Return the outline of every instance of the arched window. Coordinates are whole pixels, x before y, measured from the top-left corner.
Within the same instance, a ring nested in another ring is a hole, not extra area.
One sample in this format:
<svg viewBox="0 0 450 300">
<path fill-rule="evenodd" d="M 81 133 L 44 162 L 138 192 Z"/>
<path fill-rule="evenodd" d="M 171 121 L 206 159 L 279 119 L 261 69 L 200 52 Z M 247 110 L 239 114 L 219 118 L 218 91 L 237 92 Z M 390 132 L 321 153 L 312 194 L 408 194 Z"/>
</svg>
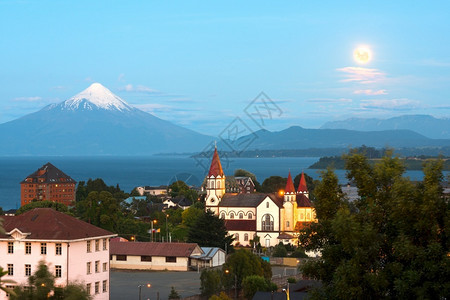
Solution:
<svg viewBox="0 0 450 300">
<path fill-rule="evenodd" d="M 230 219 L 234 219 L 234 213 L 230 213 Z"/>
<path fill-rule="evenodd" d="M 253 216 L 252 213 L 249 213 L 248 215 L 248 219 L 252 219 Z"/>
<path fill-rule="evenodd" d="M 214 182 L 212 179 L 210 182 L 210 188 L 214 188 Z"/>
<path fill-rule="evenodd" d="M 235 238 L 235 241 L 238 242 L 239 242 L 239 234 L 237 233 L 234 234 Z"/>
<path fill-rule="evenodd" d="M 240 213 L 239 215 L 239 219 L 243 219 L 243 213 Z"/>
<path fill-rule="evenodd" d="M 263 231 L 272 231 L 274 230 L 273 221 L 273 217 L 269 214 L 264 214 L 262 218 L 262 226 L 261 226 Z"/>
<path fill-rule="evenodd" d="M 246 232 L 244 235 L 244 241 L 248 241 L 248 235 Z"/>
<path fill-rule="evenodd" d="M 310 218 L 310 213 L 308 212 L 306 216 L 307 220 L 311 219 Z"/>
<path fill-rule="evenodd" d="M 220 182 L 221 184 L 220 180 L 218 181 L 217 182 L 217 188 L 220 188 L 221 186 Z"/>
<path fill-rule="evenodd" d="M 224 219 L 225 219 L 225 214 L 223 213 L 221 213 L 221 218 Z"/>
</svg>

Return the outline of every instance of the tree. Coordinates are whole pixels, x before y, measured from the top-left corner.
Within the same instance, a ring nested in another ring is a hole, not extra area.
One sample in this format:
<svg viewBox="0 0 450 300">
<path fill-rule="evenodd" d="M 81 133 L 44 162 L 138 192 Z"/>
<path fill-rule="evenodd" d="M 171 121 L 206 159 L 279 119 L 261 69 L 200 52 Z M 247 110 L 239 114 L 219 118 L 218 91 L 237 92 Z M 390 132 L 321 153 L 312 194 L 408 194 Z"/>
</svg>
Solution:
<svg viewBox="0 0 450 300">
<path fill-rule="evenodd" d="M 213 295 L 207 300 L 231 300 L 231 299 L 226 293 L 222 291 L 217 297 L 217 295 Z"/>
<path fill-rule="evenodd" d="M 67 214 L 72 215 L 65 204 L 49 201 L 35 201 L 37 202 L 32 202 L 25 205 L 21 207 L 16 211 L 16 215 L 19 215 L 27 211 L 31 210 L 35 208 L 51 208 L 57 211 L 59 211 Z"/>
<path fill-rule="evenodd" d="M 28 286 L 32 288 L 26 288 L 22 286 L 16 286 L 14 289 L 14 294 L 9 298 L 12 300 L 16 300 L 37 299 L 35 300 L 54 299 L 87 300 L 91 299 L 91 297 L 84 288 L 84 287 L 78 284 L 69 283 L 66 287 L 55 287 L 54 283 L 55 279 L 53 275 L 49 272 L 48 267 L 42 260 L 39 264 L 38 268 L 28 279 Z"/>
<path fill-rule="evenodd" d="M 305 178 L 307 187 L 310 194 L 314 191 L 315 186 L 315 182 L 313 178 L 307 174 L 305 172 L 304 174 Z M 295 176 L 294 181 L 294 186 L 297 188 L 300 182 L 301 177 L 301 173 L 299 173 L 299 174 Z"/>
<path fill-rule="evenodd" d="M 275 246 L 272 255 L 274 257 L 286 257 L 287 255 L 287 250 L 285 246 L 281 241 L 279 244 Z"/>
<path fill-rule="evenodd" d="M 268 280 L 261 276 L 255 275 L 252 275 L 245 277 L 242 283 L 243 293 L 244 291 L 244 296 L 248 299 L 252 299 L 256 292 L 259 291 L 268 292 L 277 290 L 277 285 Z"/>
<path fill-rule="evenodd" d="M 208 210 L 198 217 L 194 224 L 188 228 L 187 242 L 196 243 L 203 247 L 218 247 L 225 250 L 225 247 L 228 251 L 232 250 L 232 245 L 233 238 L 228 233 L 225 226 L 224 220 L 215 215 L 214 213 Z"/>
<path fill-rule="evenodd" d="M 178 299 L 182 298 L 180 296 L 173 286 L 171 287 L 171 291 L 168 297 L 168 299 Z"/>
<path fill-rule="evenodd" d="M 323 286 L 316 296 L 337 299 L 378 299 L 443 298 L 450 294 L 450 262 L 448 258 L 450 243 L 450 203 L 443 197 L 441 184 L 442 178 L 442 161 L 429 161 L 424 166 L 424 181 L 417 184 L 402 176 L 404 171 L 404 166 L 398 158 L 392 156 L 392 151 L 386 151 L 386 156 L 372 166 L 364 155 L 353 151 L 345 156 L 348 178 L 356 184 L 360 198 L 351 203 L 346 202 L 339 190 L 333 171 L 329 170 L 322 175 L 322 180 L 316 188 L 315 193 L 316 199 L 315 204 L 318 221 L 300 233 L 300 241 L 309 249 L 323 252 L 321 258 L 303 265 L 302 270 L 305 275 L 322 281 Z"/>
<path fill-rule="evenodd" d="M 281 190 L 283 190 L 286 186 L 287 178 L 285 178 L 278 176 L 269 176 L 271 177 L 265 179 L 262 184 L 261 189 L 262 192 L 267 193 L 276 193 Z"/>
<path fill-rule="evenodd" d="M 0 290 L 6 292 L 4 293 L 9 293 L 13 295 L 15 295 L 14 291 L 6 287 L 7 284 L 15 284 L 16 282 L 10 279 L 3 279 L 3 275 L 4 276 L 8 274 L 8 272 L 7 270 L 3 270 L 3 269 L 0 265 Z M 1 222 L 0 225 L 0 234 L 3 229 L 1 226 Z M 0 220 L 2 220 L 1 218 Z"/>
<path fill-rule="evenodd" d="M 218 270 L 204 269 L 201 274 L 200 278 L 201 282 L 200 289 L 203 296 L 209 297 L 219 292 L 223 289 L 223 275 L 221 270 Z"/>
</svg>

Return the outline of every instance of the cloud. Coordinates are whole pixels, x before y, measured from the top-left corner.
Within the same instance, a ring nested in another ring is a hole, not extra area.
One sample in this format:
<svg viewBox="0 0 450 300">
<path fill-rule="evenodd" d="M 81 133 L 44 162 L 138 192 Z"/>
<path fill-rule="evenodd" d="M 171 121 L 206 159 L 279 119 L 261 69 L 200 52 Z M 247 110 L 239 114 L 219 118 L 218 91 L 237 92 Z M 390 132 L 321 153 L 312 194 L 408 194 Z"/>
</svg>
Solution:
<svg viewBox="0 0 450 300">
<path fill-rule="evenodd" d="M 345 78 L 340 81 L 345 82 L 358 82 L 363 84 L 374 83 L 381 80 L 385 79 L 386 74 L 381 71 L 377 69 L 364 68 L 360 67 L 346 67 L 342 68 L 338 68 L 337 71 L 345 73 L 344 76 Z"/>
<path fill-rule="evenodd" d="M 131 84 L 127 84 L 127 85 L 119 89 L 119 90 L 129 92 L 147 93 L 151 93 L 151 94 L 155 93 L 159 93 L 159 91 L 142 85 L 134 86 Z"/>
<path fill-rule="evenodd" d="M 360 108 L 367 109 L 390 110 L 400 110 L 404 111 L 416 109 L 420 107 L 420 103 L 417 101 L 404 98 L 398 99 L 381 99 L 361 100 Z"/>
<path fill-rule="evenodd" d="M 125 76 L 124 72 L 123 74 L 122 72 L 118 77 L 118 81 L 120 82 L 121 80 L 122 82 Z"/>
<path fill-rule="evenodd" d="M 351 99 L 345 98 L 337 98 L 339 99 L 331 98 L 311 98 L 313 99 L 308 99 L 307 102 L 322 103 L 350 103 L 354 100 Z"/>
<path fill-rule="evenodd" d="M 366 89 L 364 90 L 356 90 L 352 93 L 355 94 L 373 95 L 384 95 L 388 94 L 386 90 L 376 90 Z"/>
<path fill-rule="evenodd" d="M 42 97 L 36 96 L 34 97 L 20 97 L 14 98 L 14 101 L 19 101 L 30 102 L 34 102 L 42 100 Z"/>
</svg>

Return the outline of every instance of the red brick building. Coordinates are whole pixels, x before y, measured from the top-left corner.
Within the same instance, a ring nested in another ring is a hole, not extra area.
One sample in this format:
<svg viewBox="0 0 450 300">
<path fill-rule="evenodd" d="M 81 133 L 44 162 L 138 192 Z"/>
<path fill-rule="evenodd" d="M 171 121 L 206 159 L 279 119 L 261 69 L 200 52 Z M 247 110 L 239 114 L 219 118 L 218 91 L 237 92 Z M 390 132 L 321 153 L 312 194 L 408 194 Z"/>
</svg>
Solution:
<svg viewBox="0 0 450 300">
<path fill-rule="evenodd" d="M 47 163 L 40 168 L 35 172 L 28 176 L 20 183 L 21 187 L 21 206 L 36 201 L 49 201 L 61 203 L 67 205 L 73 205 L 75 201 L 76 185 L 76 181 L 50 163 Z"/>
</svg>

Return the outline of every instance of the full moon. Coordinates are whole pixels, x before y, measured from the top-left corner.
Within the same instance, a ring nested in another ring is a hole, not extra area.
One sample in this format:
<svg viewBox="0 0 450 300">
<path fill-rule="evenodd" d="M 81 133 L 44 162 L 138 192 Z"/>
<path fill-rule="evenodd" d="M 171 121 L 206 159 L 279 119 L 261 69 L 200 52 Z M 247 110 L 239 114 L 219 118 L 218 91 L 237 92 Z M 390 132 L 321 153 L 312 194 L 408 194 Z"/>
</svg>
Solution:
<svg viewBox="0 0 450 300">
<path fill-rule="evenodd" d="M 365 64 L 369 62 L 371 58 L 371 53 L 369 49 L 364 47 L 358 47 L 358 48 L 354 50 L 354 58 L 357 63 L 361 64 Z"/>
</svg>

